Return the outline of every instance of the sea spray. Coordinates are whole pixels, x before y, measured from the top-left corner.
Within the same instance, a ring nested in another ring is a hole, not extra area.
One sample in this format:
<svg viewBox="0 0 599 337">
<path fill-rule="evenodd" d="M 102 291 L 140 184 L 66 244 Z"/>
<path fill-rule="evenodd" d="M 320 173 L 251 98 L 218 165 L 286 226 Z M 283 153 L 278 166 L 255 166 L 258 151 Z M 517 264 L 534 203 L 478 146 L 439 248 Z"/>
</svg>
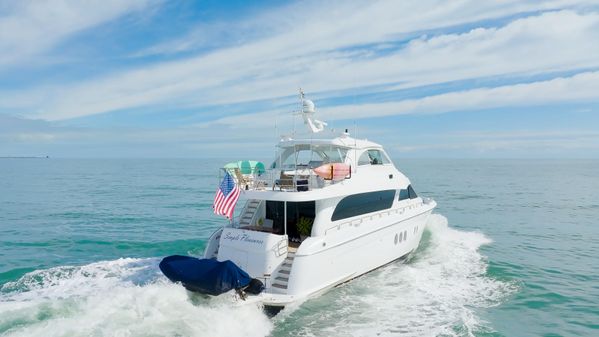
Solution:
<svg viewBox="0 0 599 337">
<path fill-rule="evenodd" d="M 460 231 L 449 227 L 445 217 L 433 214 L 429 220 L 421 246 L 406 263 L 394 263 L 350 282 L 316 299 L 307 301 L 293 312 L 275 319 L 276 323 L 273 335 L 311 336 L 387 336 L 391 335 L 412 336 L 470 336 L 477 332 L 487 332 L 492 330 L 479 315 L 479 310 L 497 305 L 518 289 L 515 283 L 499 281 L 486 276 L 487 260 L 477 249 L 492 241 L 481 233 Z"/>
<path fill-rule="evenodd" d="M 197 303 L 184 288 L 165 279 L 157 270 L 158 259 L 121 259 L 113 261 L 99 262 L 79 267 L 60 267 L 29 273 L 17 281 L 4 285 L 0 297 L 0 335 L 8 336 L 187 336 L 264 336 L 269 334 L 272 324 L 257 306 L 234 306 L 229 302 L 218 298 Z"/>
</svg>

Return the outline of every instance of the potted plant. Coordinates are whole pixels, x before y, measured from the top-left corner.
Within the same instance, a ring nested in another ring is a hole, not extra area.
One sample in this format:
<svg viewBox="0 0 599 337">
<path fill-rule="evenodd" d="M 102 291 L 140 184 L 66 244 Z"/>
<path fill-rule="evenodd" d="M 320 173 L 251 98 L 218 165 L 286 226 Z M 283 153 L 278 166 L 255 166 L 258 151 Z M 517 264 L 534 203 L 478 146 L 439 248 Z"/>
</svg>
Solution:
<svg viewBox="0 0 599 337">
<path fill-rule="evenodd" d="M 310 236 L 312 228 L 313 222 L 314 220 L 310 218 L 304 217 L 300 217 L 296 225 L 302 241 L 309 236 Z"/>
</svg>

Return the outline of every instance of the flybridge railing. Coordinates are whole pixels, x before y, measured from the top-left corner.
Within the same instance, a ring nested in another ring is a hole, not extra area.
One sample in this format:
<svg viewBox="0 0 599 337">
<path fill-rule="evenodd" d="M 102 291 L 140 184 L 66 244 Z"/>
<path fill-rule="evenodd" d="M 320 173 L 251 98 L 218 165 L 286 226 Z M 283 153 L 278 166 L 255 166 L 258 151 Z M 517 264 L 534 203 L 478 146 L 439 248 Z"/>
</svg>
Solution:
<svg viewBox="0 0 599 337">
<path fill-rule="evenodd" d="M 296 168 L 284 169 L 270 169 L 266 170 L 262 169 L 257 170 L 253 169 L 250 173 L 241 173 L 240 169 L 223 168 L 219 170 L 219 184 L 222 180 L 225 172 L 228 172 L 233 178 L 238 186 L 244 190 L 269 190 L 289 192 L 298 192 L 307 191 L 315 189 L 320 189 L 335 182 L 326 180 L 314 173 L 314 171 L 308 167 L 297 166 Z"/>
</svg>

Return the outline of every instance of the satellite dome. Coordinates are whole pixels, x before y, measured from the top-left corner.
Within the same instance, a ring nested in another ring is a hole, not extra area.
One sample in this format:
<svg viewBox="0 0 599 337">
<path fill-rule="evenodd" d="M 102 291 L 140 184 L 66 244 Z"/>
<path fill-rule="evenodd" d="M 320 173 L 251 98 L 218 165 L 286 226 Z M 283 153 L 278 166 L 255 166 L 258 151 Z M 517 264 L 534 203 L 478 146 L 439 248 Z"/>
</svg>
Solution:
<svg viewBox="0 0 599 337">
<path fill-rule="evenodd" d="M 315 107 L 314 103 L 310 100 L 303 100 L 303 112 L 306 113 L 314 113 L 315 111 Z"/>
</svg>

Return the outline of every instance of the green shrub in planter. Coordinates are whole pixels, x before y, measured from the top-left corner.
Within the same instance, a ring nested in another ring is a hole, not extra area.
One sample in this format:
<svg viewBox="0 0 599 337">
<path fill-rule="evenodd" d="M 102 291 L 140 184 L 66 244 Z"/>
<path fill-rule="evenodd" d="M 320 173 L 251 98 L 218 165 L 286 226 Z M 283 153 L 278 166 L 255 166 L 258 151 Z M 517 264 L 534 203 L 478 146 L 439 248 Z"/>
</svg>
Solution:
<svg viewBox="0 0 599 337">
<path fill-rule="evenodd" d="M 297 227 L 298 231 L 301 236 L 310 236 L 312 228 L 313 222 L 315 220 L 305 217 L 301 217 L 297 223 Z"/>
</svg>

